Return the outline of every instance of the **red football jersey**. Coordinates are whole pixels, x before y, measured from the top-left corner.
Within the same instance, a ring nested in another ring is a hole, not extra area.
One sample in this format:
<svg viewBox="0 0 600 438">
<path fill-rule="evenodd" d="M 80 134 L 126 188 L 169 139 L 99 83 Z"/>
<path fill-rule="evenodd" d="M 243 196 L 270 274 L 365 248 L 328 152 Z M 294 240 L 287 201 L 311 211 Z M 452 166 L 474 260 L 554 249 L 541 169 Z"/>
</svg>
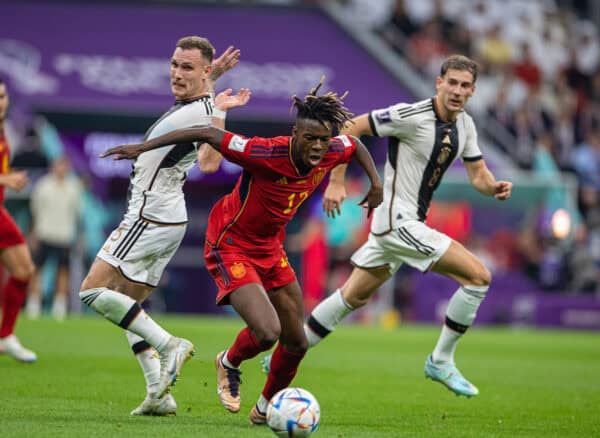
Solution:
<svg viewBox="0 0 600 438">
<path fill-rule="evenodd" d="M 287 136 L 268 138 L 255 137 L 247 138 L 228 132 L 224 136 L 221 146 L 221 152 L 226 159 L 242 166 L 244 169 L 236 184 L 234 190 L 216 203 L 209 216 L 206 235 L 207 243 L 217 248 L 225 238 L 227 242 L 248 250 L 261 253 L 280 246 L 285 236 L 285 227 L 295 214 L 300 205 L 311 195 L 323 179 L 327 172 L 337 165 L 351 161 L 356 150 L 356 145 L 352 137 L 343 135 L 331 139 L 329 149 L 318 166 L 303 175 L 292 160 L 292 146 L 291 137 Z"/>
<path fill-rule="evenodd" d="M 0 129 L 0 174 L 4 175 L 9 172 L 9 167 L 10 151 L 8 142 L 2 131 Z M 0 185 L 0 205 L 2 205 L 4 200 L 4 194 L 5 190 L 4 186 Z"/>
</svg>

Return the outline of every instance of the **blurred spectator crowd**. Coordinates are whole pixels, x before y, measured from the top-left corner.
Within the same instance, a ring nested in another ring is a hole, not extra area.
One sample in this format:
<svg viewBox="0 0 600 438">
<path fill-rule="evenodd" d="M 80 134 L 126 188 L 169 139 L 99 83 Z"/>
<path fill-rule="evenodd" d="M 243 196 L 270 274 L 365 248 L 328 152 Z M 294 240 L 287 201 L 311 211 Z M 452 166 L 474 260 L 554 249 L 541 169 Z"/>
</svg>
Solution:
<svg viewBox="0 0 600 438">
<path fill-rule="evenodd" d="M 428 82 L 433 84 L 443 60 L 450 54 L 459 53 L 475 59 L 480 67 L 475 96 L 469 103 L 469 110 L 477 120 L 496 120 L 494 131 L 504 131 L 491 140 L 521 168 L 560 178 L 560 171 L 573 173 L 578 181 L 578 210 L 572 218 L 573 231 L 568 245 L 551 233 L 553 227 L 539 225 L 551 222 L 552 211 L 540 211 L 538 216 L 527 221 L 518 245 L 527 262 L 528 270 L 544 287 L 551 289 L 571 288 L 587 291 L 600 291 L 600 38 L 596 24 L 586 18 L 590 11 L 574 9 L 564 2 L 548 0 L 385 0 L 374 2 L 363 0 L 340 0 L 346 9 L 347 15 L 380 36 Z"/>
</svg>

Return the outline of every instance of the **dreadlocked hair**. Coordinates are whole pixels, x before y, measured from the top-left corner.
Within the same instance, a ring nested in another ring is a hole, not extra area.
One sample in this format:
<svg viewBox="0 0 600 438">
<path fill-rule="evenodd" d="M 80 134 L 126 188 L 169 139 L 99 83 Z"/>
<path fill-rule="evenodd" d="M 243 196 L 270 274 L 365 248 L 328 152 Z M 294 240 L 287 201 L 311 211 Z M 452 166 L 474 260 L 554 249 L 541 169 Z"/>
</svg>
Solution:
<svg viewBox="0 0 600 438">
<path fill-rule="evenodd" d="M 299 99 L 296 95 L 292 96 L 293 102 L 291 110 L 295 107 L 297 108 L 297 119 L 309 119 L 316 120 L 326 127 L 329 122 L 335 132 L 339 131 L 346 122 L 350 122 L 353 116 L 343 104 L 344 99 L 348 94 L 347 90 L 342 96 L 338 96 L 337 93 L 329 92 L 320 96 L 316 96 L 318 91 L 325 81 L 324 75 L 317 86 L 311 89 L 308 95 L 303 100 Z"/>
</svg>

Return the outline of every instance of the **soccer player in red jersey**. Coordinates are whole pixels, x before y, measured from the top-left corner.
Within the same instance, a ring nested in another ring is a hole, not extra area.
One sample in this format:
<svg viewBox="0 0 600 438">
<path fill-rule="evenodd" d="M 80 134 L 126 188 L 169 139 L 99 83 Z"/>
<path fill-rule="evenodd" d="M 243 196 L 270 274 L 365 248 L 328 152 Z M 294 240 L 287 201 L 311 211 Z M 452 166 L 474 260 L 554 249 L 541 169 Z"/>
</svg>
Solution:
<svg viewBox="0 0 600 438">
<path fill-rule="evenodd" d="M 10 215 L 3 205 L 5 187 L 18 191 L 22 190 L 28 183 L 27 173 L 23 171 L 10 171 L 9 166 L 10 148 L 4 133 L 4 122 L 9 102 L 6 85 L 0 78 L 0 263 L 8 271 L 10 276 L 3 290 L 2 319 L 0 326 L 0 354 L 5 353 L 22 362 L 32 363 L 36 361 L 37 357 L 35 353 L 23 347 L 13 332 L 19 312 L 26 298 L 28 284 L 35 270 L 31 255 L 23 235 Z"/>
<path fill-rule="evenodd" d="M 371 188 L 362 202 L 370 211 L 382 202 L 382 184 L 370 154 L 358 138 L 347 136 L 332 136 L 352 116 L 343 105 L 343 97 L 331 92 L 317 97 L 321 83 L 302 100 L 294 96 L 294 105 L 298 111 L 292 135 L 270 138 L 248 138 L 213 127 L 196 127 L 177 130 L 138 145 L 126 145 L 111 149 L 102 156 L 114 155 L 116 159 L 134 158 L 142 152 L 168 144 L 193 141 L 206 142 L 222 153 L 225 158 L 242 166 L 244 170 L 232 192 L 218 201 L 209 215 L 205 247 L 206 266 L 218 285 L 217 303 L 232 305 L 248 325 L 237 336 L 230 348 L 218 354 L 216 358 L 218 393 L 223 407 L 234 413 L 240 410 L 240 363 L 271 348 L 279 340 L 266 383 L 257 403 L 250 412 L 250 421 L 255 424 L 264 424 L 268 400 L 277 392 L 290 384 L 307 349 L 307 340 L 303 330 L 303 309 L 302 294 L 294 272 L 287 259 L 283 246 L 286 225 L 292 219 L 299 207 L 314 191 L 329 170 L 341 163 L 347 163 L 354 158 L 363 167 L 371 182 Z"/>
</svg>

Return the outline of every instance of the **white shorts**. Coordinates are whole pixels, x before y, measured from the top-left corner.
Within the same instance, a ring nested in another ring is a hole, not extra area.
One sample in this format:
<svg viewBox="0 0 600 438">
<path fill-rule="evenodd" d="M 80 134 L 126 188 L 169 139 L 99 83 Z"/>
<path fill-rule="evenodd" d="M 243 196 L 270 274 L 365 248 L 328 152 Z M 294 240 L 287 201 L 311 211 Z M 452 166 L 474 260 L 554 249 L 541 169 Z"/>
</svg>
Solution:
<svg viewBox="0 0 600 438">
<path fill-rule="evenodd" d="M 450 246 L 452 239 L 446 235 L 429 227 L 425 223 L 415 220 L 406 220 L 398 223 L 398 228 L 380 236 L 370 234 L 366 243 L 361 246 L 351 257 L 351 261 L 356 267 L 371 268 L 387 265 L 392 275 L 405 263 L 423 272 L 429 270 L 433 263 L 438 261 Z"/>
<path fill-rule="evenodd" d="M 178 248 L 185 234 L 187 224 L 177 225 L 160 225 L 140 219 L 133 221 L 125 219 L 119 225 L 109 236 L 96 256 L 119 269 L 128 280 L 156 287 L 166 266 Z"/>
</svg>

